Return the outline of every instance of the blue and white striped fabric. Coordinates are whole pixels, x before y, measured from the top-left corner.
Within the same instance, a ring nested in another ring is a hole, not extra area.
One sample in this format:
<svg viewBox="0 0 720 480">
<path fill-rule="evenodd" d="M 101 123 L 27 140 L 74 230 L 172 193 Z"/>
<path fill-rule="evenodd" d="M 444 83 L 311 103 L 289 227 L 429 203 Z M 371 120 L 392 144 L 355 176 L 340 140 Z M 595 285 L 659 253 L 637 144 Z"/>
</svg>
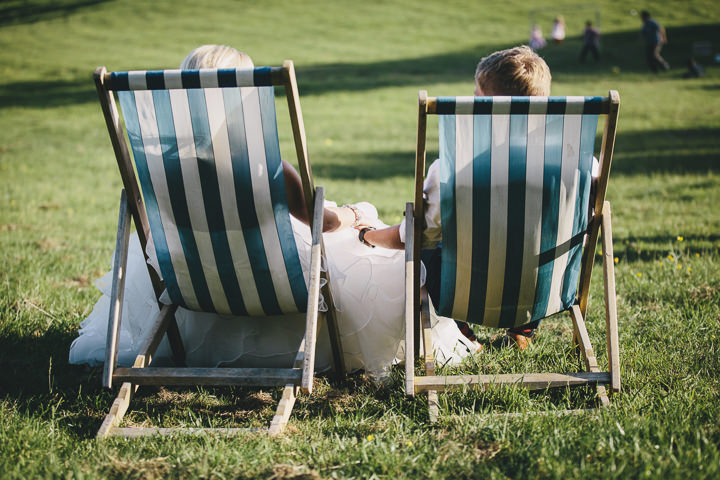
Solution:
<svg viewBox="0 0 720 480">
<path fill-rule="evenodd" d="M 208 88 L 221 88 L 255 86 L 272 86 L 272 67 L 259 67 L 247 69 L 215 69 L 181 70 L 137 71 L 119 72 L 111 72 L 109 80 L 109 89 L 117 91 L 142 90 L 162 90 Z"/>
<path fill-rule="evenodd" d="M 576 296 L 583 240 L 587 226 L 593 150 L 599 114 L 607 109 L 601 97 L 438 97 L 436 111 L 439 115 L 442 236 L 442 272 L 439 314 L 492 327 L 509 327 L 518 326 L 569 308 Z"/>
<path fill-rule="evenodd" d="M 273 87 L 217 88 L 149 89 L 153 72 L 112 73 L 113 78 L 127 78 L 129 89 L 118 93 L 136 165 L 161 272 L 172 302 L 193 310 L 238 315 L 268 315 L 305 312 L 307 304 L 307 289 L 292 231 L 286 197 L 278 139 Z M 169 79 L 186 79 L 185 72 L 171 71 L 156 76 L 163 78 L 167 88 Z M 234 78 L 254 79 L 253 70 L 232 70 Z M 199 72 L 199 78 L 218 78 L 222 71 L 208 70 Z"/>
</svg>

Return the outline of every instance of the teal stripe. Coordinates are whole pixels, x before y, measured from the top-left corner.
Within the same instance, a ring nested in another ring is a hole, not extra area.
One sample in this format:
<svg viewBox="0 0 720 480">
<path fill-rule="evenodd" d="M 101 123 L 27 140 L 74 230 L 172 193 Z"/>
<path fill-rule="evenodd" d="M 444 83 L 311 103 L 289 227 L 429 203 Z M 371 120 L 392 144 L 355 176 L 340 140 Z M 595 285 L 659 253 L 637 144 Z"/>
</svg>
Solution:
<svg viewBox="0 0 720 480">
<path fill-rule="evenodd" d="M 436 312 L 443 316 L 452 316 L 455 292 L 457 250 L 457 237 L 455 199 L 455 115 L 441 115 L 439 119 L 439 127 L 440 163 L 439 167 L 441 203 L 442 241 L 441 278 L 441 289 L 439 305 Z"/>
<path fill-rule="evenodd" d="M 138 174 L 139 183 L 143 193 L 144 201 L 155 249 L 163 280 L 170 296 L 174 303 L 187 308 L 179 288 L 166 241 L 165 233 L 147 163 L 135 99 L 133 91 L 120 91 L 118 95 Z"/>
<path fill-rule="evenodd" d="M 308 293 L 292 229 L 285 187 L 278 137 L 273 87 L 259 87 L 258 90 L 260 102 L 262 125 L 271 198 L 277 232 L 287 272 L 294 301 L 298 311 L 302 312 L 306 311 Z"/>
<path fill-rule="evenodd" d="M 178 147 L 169 94 L 167 90 L 156 90 L 152 93 L 155 106 L 155 110 L 164 166 L 171 206 L 195 294 L 202 311 L 209 312 L 215 312 L 203 270 L 190 219 L 178 151 Z"/>
<path fill-rule="evenodd" d="M 227 234 L 227 229 L 224 218 L 215 160 L 204 90 L 187 90 L 188 100 L 203 199 L 210 238 L 212 243 L 214 256 L 224 294 L 233 315 L 247 315 L 230 250 Z"/>
<path fill-rule="evenodd" d="M 470 298 L 467 321 L 482 325 L 486 299 L 488 275 L 490 224 L 491 161 L 492 135 L 492 117 L 488 115 L 475 115 L 473 121 L 473 210 L 472 214 L 473 230 L 472 268 L 471 275 Z"/>
<path fill-rule="evenodd" d="M 224 99 L 229 137 L 234 182 L 236 191 L 237 205 L 245 242 L 252 270 L 260 301 L 265 314 L 270 315 L 281 314 L 273 283 L 256 212 L 247 145 L 244 114 L 240 90 L 230 89 L 225 92 Z"/>
<path fill-rule="evenodd" d="M 578 189 L 575 204 L 575 210 L 572 235 L 573 239 L 587 229 L 590 189 L 592 180 L 592 160 L 598 120 L 598 115 L 582 115 L 581 134 L 579 151 L 578 180 Z M 577 292 L 579 272 L 580 273 L 583 242 L 579 241 L 577 245 L 573 246 L 569 251 L 568 262 L 563 281 L 562 292 L 563 308 L 569 308 L 574 301 Z"/>
<path fill-rule="evenodd" d="M 514 326 L 517 314 L 517 305 L 519 297 L 522 272 L 524 245 L 526 178 L 528 119 L 527 115 L 511 115 L 509 131 L 509 151 L 507 231 L 505 274 L 502 298 L 502 307 L 499 324 L 500 327 L 507 328 Z"/>
<path fill-rule="evenodd" d="M 547 310 L 552 279 L 558 223 L 562 160 L 563 135 L 564 115 L 546 115 L 545 143 L 543 181 L 543 194 L 540 253 L 534 310 L 531 320 L 543 319 Z"/>
</svg>

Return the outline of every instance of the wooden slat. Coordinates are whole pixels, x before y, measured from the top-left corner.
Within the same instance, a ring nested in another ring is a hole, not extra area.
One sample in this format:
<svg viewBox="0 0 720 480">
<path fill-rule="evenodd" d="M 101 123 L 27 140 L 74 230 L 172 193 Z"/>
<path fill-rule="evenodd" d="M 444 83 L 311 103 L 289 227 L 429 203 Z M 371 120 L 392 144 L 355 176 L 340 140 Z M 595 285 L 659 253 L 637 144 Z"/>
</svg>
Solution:
<svg viewBox="0 0 720 480">
<path fill-rule="evenodd" d="M 596 183 L 596 188 L 593 208 L 595 217 L 589 226 L 590 230 L 584 247 L 578 295 L 580 310 L 584 318 L 587 313 L 589 294 L 589 286 L 594 263 L 595 251 L 599 234 L 600 224 L 598 220 L 602 215 L 613 156 L 620 101 L 619 93 L 612 89 L 609 93 L 610 105 L 604 128 L 599 162 L 600 173 Z"/>
<path fill-rule="evenodd" d="M 158 435 L 162 436 L 177 435 L 233 435 L 263 431 L 266 429 L 256 428 L 167 428 L 145 427 L 124 427 L 113 429 L 109 436 L 119 436 L 127 438 L 134 438 Z"/>
<path fill-rule="evenodd" d="M 549 417 L 555 417 L 579 415 L 596 415 L 601 411 L 597 408 L 584 408 L 580 409 L 544 410 L 537 411 L 537 410 L 518 412 L 486 413 L 460 414 L 448 415 L 442 418 L 447 422 L 466 422 L 469 418 L 494 419 L 525 419 L 538 416 Z"/>
<path fill-rule="evenodd" d="M 102 384 L 106 388 L 112 388 L 112 374 L 117 362 L 118 345 L 123 309 L 129 240 L 130 228 L 130 212 L 128 208 L 126 191 L 122 188 L 121 193 L 113 273 L 106 345 Z"/>
<path fill-rule="evenodd" d="M 141 248 L 146 262 L 146 266 L 159 307 L 161 307 L 159 299 L 166 287 L 153 267 L 148 263 L 147 242 L 150 235 L 150 228 L 143 200 L 130 156 L 115 99 L 106 82 L 107 73 L 106 68 L 101 66 L 96 68 L 94 75 L 94 80 L 109 134 L 124 187 L 128 198 L 127 203 L 133 219 Z M 167 332 L 174 360 L 180 365 L 184 364 L 185 354 L 177 326 L 173 318 Z"/>
<path fill-rule="evenodd" d="M 603 208 L 602 227 L 603 271 L 606 315 L 607 347 L 609 368 L 611 375 L 611 385 L 610 387 L 613 392 L 620 392 L 621 388 L 618 329 L 614 267 L 614 256 L 612 238 L 611 216 L 610 203 L 606 201 Z"/>
<path fill-rule="evenodd" d="M 121 381 L 128 381 L 138 385 L 206 385 L 227 386 L 231 385 L 267 387 L 272 386 L 282 386 L 289 384 L 299 385 L 302 377 L 302 369 L 250 368 L 134 368 L 117 368 L 113 379 Z"/>
<path fill-rule="evenodd" d="M 315 355 L 318 325 L 320 287 L 321 247 L 321 241 L 323 222 L 323 216 L 324 192 L 323 187 L 317 187 L 315 194 L 315 206 L 312 227 L 312 242 L 310 264 L 310 276 L 308 290 L 309 291 L 306 316 L 305 347 L 302 381 L 301 386 L 303 393 L 309 394 L 312 392 L 315 363 Z"/>
<path fill-rule="evenodd" d="M 303 190 L 303 194 L 309 218 L 315 218 L 314 209 L 315 209 L 314 196 L 315 189 L 309 160 L 306 136 L 294 67 L 294 63 L 290 60 L 284 60 L 282 69 L 283 83 L 285 87 L 294 140 Z M 320 273 L 321 278 L 325 279 L 325 284 L 320 288 L 328 310 L 325 314 L 327 323 L 334 369 L 337 376 L 343 378 L 346 374 L 346 370 L 341 338 L 337 322 L 334 302 L 330 286 L 330 275 L 327 270 Z M 324 244 L 321 237 L 320 243 L 322 255 L 325 256 Z"/>
<path fill-rule="evenodd" d="M 440 391 L 461 389 L 472 386 L 483 387 L 490 385 L 517 385 L 532 390 L 566 386 L 576 386 L 597 383 L 607 383 L 610 379 L 610 374 L 603 372 L 582 372 L 578 373 L 543 373 L 476 375 L 436 376 L 416 377 L 415 386 L 417 391 L 436 390 Z"/>
<path fill-rule="evenodd" d="M 411 396 L 415 396 L 414 381 L 414 369 L 415 355 L 414 344 L 415 322 L 414 322 L 416 306 L 414 271 L 413 251 L 414 237 L 414 225 L 413 204 L 409 201 L 406 205 L 405 217 L 406 221 L 405 264 L 405 376 L 405 385 L 406 395 Z"/>
<path fill-rule="evenodd" d="M 413 273 L 414 277 L 414 291 L 419 293 L 420 285 L 420 257 L 422 246 L 424 219 L 424 201 L 423 186 L 425 174 L 426 148 L 427 106 L 426 102 L 427 96 L 427 91 L 420 91 L 418 95 L 418 126 L 416 142 L 415 182 L 414 205 L 414 220 L 413 253 L 414 269 Z M 415 331 L 420 331 L 420 311 L 416 307 L 414 317 Z M 416 355 L 419 355 L 420 338 L 419 336 L 414 339 L 414 347 Z M 419 296 L 414 300 L 419 303 Z"/>
</svg>

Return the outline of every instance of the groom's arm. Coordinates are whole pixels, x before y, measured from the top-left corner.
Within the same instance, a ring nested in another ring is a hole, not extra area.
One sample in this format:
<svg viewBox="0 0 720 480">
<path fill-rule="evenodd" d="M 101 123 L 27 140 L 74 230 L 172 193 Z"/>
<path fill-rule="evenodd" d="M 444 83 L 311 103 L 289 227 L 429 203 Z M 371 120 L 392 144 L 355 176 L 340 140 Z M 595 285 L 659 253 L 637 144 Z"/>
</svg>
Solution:
<svg viewBox="0 0 720 480">
<path fill-rule="evenodd" d="M 364 237 L 365 241 L 373 246 L 385 247 L 384 248 L 401 250 L 405 248 L 405 244 L 401 241 L 399 231 L 401 225 L 395 225 L 377 230 L 366 230 Z"/>
</svg>

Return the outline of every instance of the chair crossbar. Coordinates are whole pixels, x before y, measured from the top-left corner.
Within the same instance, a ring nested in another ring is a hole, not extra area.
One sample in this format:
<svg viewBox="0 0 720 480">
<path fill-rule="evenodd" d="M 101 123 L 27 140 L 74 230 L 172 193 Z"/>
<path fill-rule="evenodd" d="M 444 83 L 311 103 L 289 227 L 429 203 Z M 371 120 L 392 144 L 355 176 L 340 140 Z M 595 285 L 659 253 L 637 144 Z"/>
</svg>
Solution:
<svg viewBox="0 0 720 480">
<path fill-rule="evenodd" d="M 108 435 L 108 437 L 117 436 L 117 437 L 134 438 L 158 435 L 160 436 L 183 435 L 222 435 L 229 436 L 257 432 L 268 431 L 268 428 L 168 428 L 146 427 L 115 427 Z"/>
<path fill-rule="evenodd" d="M 284 386 L 288 384 L 299 385 L 302 377 L 302 369 L 248 368 L 165 368 L 148 367 L 144 368 L 117 368 L 113 376 L 114 381 L 125 382 L 130 382 L 136 385 L 170 385 L 175 386 L 186 385 L 239 386 L 254 386 L 259 387 Z"/>
<path fill-rule="evenodd" d="M 610 376 L 609 372 L 581 372 L 577 373 L 531 373 L 509 374 L 479 375 L 431 376 L 415 376 L 415 388 L 417 392 L 423 392 L 431 390 L 443 391 L 452 390 L 459 390 L 471 386 L 484 388 L 493 385 L 513 385 L 520 386 L 529 390 L 543 390 L 547 388 L 567 386 L 576 386 L 610 382 Z"/>
<path fill-rule="evenodd" d="M 505 96 L 483 97 L 460 96 L 456 97 L 428 97 L 427 102 L 427 113 L 441 115 L 488 115 L 502 113 L 514 115 L 550 115 L 557 114 L 561 115 L 572 114 L 605 114 L 609 113 L 610 103 L 608 97 L 583 97 L 579 96 L 559 97 L 523 97 Z"/>
<path fill-rule="evenodd" d="M 146 90 L 193 89 L 204 88 L 218 88 L 283 85 L 283 67 L 259 67 L 250 69 L 232 68 L 188 70 L 173 69 L 169 70 L 109 72 L 105 76 L 105 81 L 109 90 L 119 91 Z"/>
</svg>

